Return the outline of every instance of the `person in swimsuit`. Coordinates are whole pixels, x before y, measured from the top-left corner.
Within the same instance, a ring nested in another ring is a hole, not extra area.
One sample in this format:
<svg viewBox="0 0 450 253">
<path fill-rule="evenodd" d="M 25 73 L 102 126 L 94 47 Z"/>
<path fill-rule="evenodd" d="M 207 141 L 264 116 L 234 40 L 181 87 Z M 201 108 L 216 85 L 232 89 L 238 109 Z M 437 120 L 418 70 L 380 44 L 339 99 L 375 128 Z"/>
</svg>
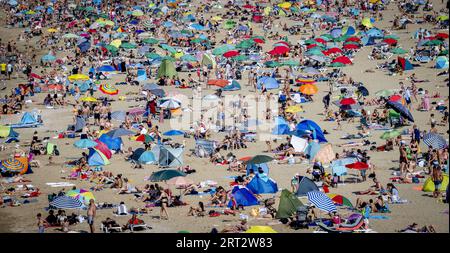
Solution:
<svg viewBox="0 0 450 253">
<path fill-rule="evenodd" d="M 168 220 L 169 218 L 169 216 L 167 210 L 168 206 L 169 198 L 167 194 L 161 186 L 160 189 L 160 196 L 158 200 L 159 201 L 161 202 L 160 217 L 161 219 L 163 216 L 164 213 L 164 219 Z"/>
<path fill-rule="evenodd" d="M 442 171 L 439 165 L 433 167 L 432 174 L 431 176 L 435 186 L 435 191 L 433 192 L 433 196 L 434 198 L 438 198 L 440 195 L 440 189 L 443 179 Z"/>
<path fill-rule="evenodd" d="M 94 220 L 96 213 L 96 207 L 93 199 L 90 199 L 89 203 L 89 207 L 87 211 L 87 213 L 88 219 L 87 217 L 87 222 L 89 225 L 91 233 L 94 233 L 95 231 L 94 224 Z"/>
<path fill-rule="evenodd" d="M 48 224 L 46 220 L 42 218 L 42 214 L 40 213 L 38 213 L 37 216 L 38 224 L 37 222 L 38 229 L 38 233 L 44 233 L 45 231 L 45 226 L 49 225 Z"/>
</svg>

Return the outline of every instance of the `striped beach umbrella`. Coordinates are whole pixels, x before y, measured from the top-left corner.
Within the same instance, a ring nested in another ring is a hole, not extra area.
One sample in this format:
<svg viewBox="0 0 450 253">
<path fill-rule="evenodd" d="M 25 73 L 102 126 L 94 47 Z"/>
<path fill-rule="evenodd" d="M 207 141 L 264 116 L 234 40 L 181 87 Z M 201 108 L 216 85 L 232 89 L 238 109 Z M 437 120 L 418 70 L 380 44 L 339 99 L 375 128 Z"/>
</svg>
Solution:
<svg viewBox="0 0 450 253">
<path fill-rule="evenodd" d="M 335 212 L 337 212 L 337 209 L 335 205 L 331 199 L 323 193 L 319 191 L 312 191 L 307 193 L 308 200 L 312 203 L 319 209 L 330 213 Z"/>
<path fill-rule="evenodd" d="M 441 135 L 433 133 L 428 133 L 424 135 L 423 140 L 425 144 L 434 148 L 435 149 L 443 149 L 448 146 L 446 140 Z"/>
<path fill-rule="evenodd" d="M 13 158 L 9 158 L 9 159 L 1 161 L 1 170 L 5 172 L 18 173 L 20 173 L 25 170 L 25 164 L 20 161 L 17 159 Z"/>
<path fill-rule="evenodd" d="M 99 90 L 105 94 L 110 95 L 117 95 L 119 92 L 119 90 L 113 86 L 109 84 L 101 84 L 99 89 L 101 89 Z"/>
<path fill-rule="evenodd" d="M 50 206 L 60 209 L 80 209 L 83 207 L 83 203 L 78 199 L 64 195 L 64 196 L 57 197 L 57 198 L 53 200 L 50 204 Z"/>
</svg>

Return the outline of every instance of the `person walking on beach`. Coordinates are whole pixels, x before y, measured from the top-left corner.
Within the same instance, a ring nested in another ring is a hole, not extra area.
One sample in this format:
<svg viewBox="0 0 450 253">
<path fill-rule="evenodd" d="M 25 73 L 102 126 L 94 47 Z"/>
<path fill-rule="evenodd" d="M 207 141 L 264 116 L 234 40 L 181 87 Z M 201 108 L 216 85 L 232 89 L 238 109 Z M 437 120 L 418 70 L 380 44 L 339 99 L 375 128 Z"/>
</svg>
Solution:
<svg viewBox="0 0 450 253">
<path fill-rule="evenodd" d="M 89 225 L 90 229 L 90 232 L 93 233 L 95 232 L 94 223 L 94 219 L 96 215 L 96 207 L 93 199 L 90 199 L 89 203 L 89 207 L 87 211 L 87 217 L 88 215 L 87 221 Z"/>
<path fill-rule="evenodd" d="M 46 220 L 42 218 L 42 214 L 40 213 L 37 214 L 37 219 L 38 233 L 44 233 L 45 231 L 45 226 L 48 224 Z"/>
<path fill-rule="evenodd" d="M 162 187 L 159 188 L 160 192 L 160 196 L 158 200 L 161 204 L 160 214 L 160 218 L 162 218 L 164 213 L 164 219 L 168 220 L 169 218 L 169 216 L 167 210 L 168 206 L 169 198 L 168 194 L 166 193 Z"/>
</svg>

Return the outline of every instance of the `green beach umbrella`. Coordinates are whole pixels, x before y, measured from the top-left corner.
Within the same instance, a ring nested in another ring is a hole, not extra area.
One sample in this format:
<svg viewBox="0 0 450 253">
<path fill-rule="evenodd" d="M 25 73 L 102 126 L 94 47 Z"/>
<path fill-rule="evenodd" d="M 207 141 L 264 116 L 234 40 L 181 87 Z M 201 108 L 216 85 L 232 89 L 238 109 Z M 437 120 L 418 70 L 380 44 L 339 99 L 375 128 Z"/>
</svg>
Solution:
<svg viewBox="0 0 450 253">
<path fill-rule="evenodd" d="M 144 55 L 146 56 L 146 57 L 150 59 L 157 59 L 163 57 L 156 53 L 148 53 Z"/>
<path fill-rule="evenodd" d="M 172 178 L 182 176 L 180 177 L 185 177 L 186 175 L 186 174 L 178 170 L 161 170 L 153 173 L 152 174 L 149 179 L 151 181 L 157 182 L 166 181 Z"/>
<path fill-rule="evenodd" d="M 114 46 L 110 45 L 106 45 L 105 48 L 110 52 L 117 52 L 118 50 L 118 48 Z"/>
<path fill-rule="evenodd" d="M 188 54 L 181 56 L 181 60 L 184 61 L 191 62 L 195 62 L 197 61 L 196 57 L 195 57 L 191 55 Z"/>
<path fill-rule="evenodd" d="M 303 42 L 307 45 L 312 44 L 316 44 L 317 42 L 316 41 L 312 39 L 309 39 Z"/>
<path fill-rule="evenodd" d="M 268 67 L 272 67 L 271 68 L 282 66 L 281 65 L 279 62 L 274 61 L 267 61 L 269 62 L 265 62 L 264 65 Z"/>
<path fill-rule="evenodd" d="M 391 51 L 393 54 L 403 54 L 407 53 L 407 51 L 401 48 L 396 48 Z"/>
<path fill-rule="evenodd" d="M 144 39 L 142 42 L 145 44 L 153 44 L 151 45 L 155 44 L 158 44 L 159 42 L 160 41 L 154 38 L 146 38 L 148 39 Z"/>
<path fill-rule="evenodd" d="M 400 37 L 398 35 L 392 34 L 390 35 L 388 35 L 383 38 L 386 39 L 390 39 L 388 38 L 398 40 Z"/>
<path fill-rule="evenodd" d="M 345 64 L 338 62 L 337 62 L 330 64 L 329 67 L 339 68 L 340 67 L 345 67 Z"/>
<path fill-rule="evenodd" d="M 176 53 L 177 51 L 172 47 L 166 44 L 160 44 L 160 47 L 165 50 L 171 53 Z"/>
<path fill-rule="evenodd" d="M 269 162 L 275 159 L 271 157 L 266 155 L 256 155 L 246 162 L 248 164 L 261 164 Z"/>
<path fill-rule="evenodd" d="M 219 47 L 214 49 L 212 52 L 213 55 L 222 55 L 227 52 L 231 50 L 235 49 L 235 46 L 227 44 L 223 45 Z"/>
<path fill-rule="evenodd" d="M 139 10 L 134 10 L 131 15 L 134 16 L 139 17 L 144 15 L 143 11 Z"/>
<path fill-rule="evenodd" d="M 321 48 L 315 47 L 313 48 L 312 48 L 305 52 L 306 55 L 312 55 L 321 56 L 325 56 L 323 52 L 319 49 Z"/>
<path fill-rule="evenodd" d="M 383 133 L 380 138 L 385 140 L 394 138 L 402 134 L 397 130 L 393 129 L 395 130 L 390 130 Z"/>
<path fill-rule="evenodd" d="M 433 46 L 442 45 L 444 42 L 440 40 L 429 40 L 431 41 L 427 41 L 427 42 L 423 44 L 426 46 Z"/>
<path fill-rule="evenodd" d="M 449 50 L 448 49 L 441 51 L 439 54 L 439 56 L 448 55 L 449 54 Z"/>
<path fill-rule="evenodd" d="M 247 40 L 242 41 L 236 45 L 236 48 L 241 49 L 247 49 L 253 46 L 256 43 L 251 39 Z"/>
<path fill-rule="evenodd" d="M 227 20 L 225 23 L 224 21 L 223 28 L 228 30 L 234 28 L 236 24 L 236 22 L 232 20 Z"/>
<path fill-rule="evenodd" d="M 281 65 L 288 66 L 298 66 L 300 65 L 299 62 L 292 59 L 288 60 L 284 62 L 281 63 Z"/>
<path fill-rule="evenodd" d="M 323 34 L 319 37 L 322 38 L 327 41 L 329 41 L 333 40 L 333 38 L 331 34 Z"/>
<path fill-rule="evenodd" d="M 239 55 L 237 56 L 232 58 L 232 60 L 239 61 L 244 61 L 249 59 L 249 56 L 245 55 Z"/>
<path fill-rule="evenodd" d="M 131 43 L 125 42 L 121 44 L 120 47 L 126 49 L 133 49 L 137 48 L 137 45 Z"/>
<path fill-rule="evenodd" d="M 160 78 L 164 76 L 171 78 L 178 76 L 178 74 L 175 68 L 173 61 L 171 61 L 167 59 L 163 59 L 162 62 L 159 67 L 157 75 L 157 78 Z"/>
<path fill-rule="evenodd" d="M 64 35 L 61 37 L 69 39 L 74 38 L 79 38 L 79 36 L 78 35 L 71 33 L 69 33 Z"/>
</svg>

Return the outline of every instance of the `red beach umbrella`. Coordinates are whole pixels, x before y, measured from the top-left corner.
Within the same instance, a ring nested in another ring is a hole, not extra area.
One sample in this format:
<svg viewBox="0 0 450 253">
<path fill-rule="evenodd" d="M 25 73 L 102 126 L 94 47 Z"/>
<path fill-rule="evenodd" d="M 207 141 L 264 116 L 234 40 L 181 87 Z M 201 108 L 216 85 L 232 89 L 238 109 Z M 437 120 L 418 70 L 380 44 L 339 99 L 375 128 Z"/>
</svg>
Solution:
<svg viewBox="0 0 450 253">
<path fill-rule="evenodd" d="M 326 44 L 327 43 L 324 39 L 320 38 L 317 38 L 313 40 L 316 40 L 314 41 L 321 43 L 322 44 Z"/>
<path fill-rule="evenodd" d="M 342 105 L 352 105 L 357 103 L 357 101 L 355 99 L 351 98 L 345 98 L 341 100 L 340 103 Z"/>
<path fill-rule="evenodd" d="M 444 39 L 449 38 L 449 34 L 445 33 L 438 33 L 435 37 L 438 39 Z"/>
<path fill-rule="evenodd" d="M 334 63 L 341 63 L 346 65 L 351 64 L 352 64 L 352 62 L 348 57 L 344 56 L 340 56 L 338 57 L 331 62 Z"/>
<path fill-rule="evenodd" d="M 229 58 L 237 56 L 240 54 L 239 52 L 235 50 L 230 50 L 232 51 L 229 51 L 223 54 L 224 57 Z"/>
<path fill-rule="evenodd" d="M 402 99 L 402 96 L 398 95 L 392 95 L 389 99 L 389 101 L 396 102 Z"/>
<path fill-rule="evenodd" d="M 354 44 L 346 44 L 348 45 L 344 45 L 343 48 L 343 49 L 352 50 L 359 49 L 359 46 Z"/>
<path fill-rule="evenodd" d="M 290 49 L 286 47 L 280 46 L 275 47 L 273 50 L 272 50 L 268 52 L 269 54 L 274 55 L 282 55 L 290 51 Z"/>
<path fill-rule="evenodd" d="M 368 167 L 369 167 L 367 163 L 360 162 L 356 162 L 354 163 L 345 165 L 346 168 L 355 169 L 359 170 L 368 169 Z"/>
<path fill-rule="evenodd" d="M 395 45 L 399 42 L 397 40 L 390 38 L 386 39 L 382 40 L 384 41 L 381 41 L 389 45 Z"/>
<path fill-rule="evenodd" d="M 259 38 L 255 38 L 252 40 L 256 43 L 260 44 L 264 44 L 265 42 L 265 41 Z"/>
<path fill-rule="evenodd" d="M 347 42 L 360 42 L 361 41 L 360 38 L 356 37 L 351 37 L 345 40 Z"/>
</svg>

